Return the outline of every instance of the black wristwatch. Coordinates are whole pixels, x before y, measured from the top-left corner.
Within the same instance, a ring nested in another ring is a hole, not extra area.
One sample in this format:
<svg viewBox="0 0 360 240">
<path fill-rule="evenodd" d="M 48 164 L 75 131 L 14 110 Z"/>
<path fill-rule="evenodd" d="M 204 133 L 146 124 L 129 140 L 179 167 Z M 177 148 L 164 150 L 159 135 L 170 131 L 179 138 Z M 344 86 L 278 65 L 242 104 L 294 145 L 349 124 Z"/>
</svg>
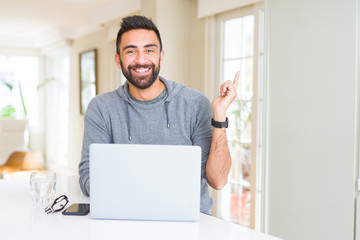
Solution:
<svg viewBox="0 0 360 240">
<path fill-rule="evenodd" d="M 226 116 L 226 120 L 225 122 L 221 122 L 215 121 L 213 118 L 211 121 L 211 125 L 216 128 L 228 128 L 228 119 Z"/>
</svg>

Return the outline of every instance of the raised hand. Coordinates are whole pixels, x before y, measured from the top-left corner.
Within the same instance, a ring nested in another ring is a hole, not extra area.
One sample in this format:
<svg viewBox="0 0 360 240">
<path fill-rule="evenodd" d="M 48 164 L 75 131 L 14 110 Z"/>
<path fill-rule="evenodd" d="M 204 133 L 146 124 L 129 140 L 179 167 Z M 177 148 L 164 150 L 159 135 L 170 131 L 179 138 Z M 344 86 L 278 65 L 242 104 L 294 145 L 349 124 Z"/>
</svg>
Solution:
<svg viewBox="0 0 360 240">
<path fill-rule="evenodd" d="M 220 87 L 220 95 L 213 100 L 212 105 L 213 115 L 213 119 L 216 121 L 222 122 L 226 120 L 226 112 L 228 108 L 233 101 L 236 97 L 237 93 L 236 94 L 236 90 L 239 84 L 239 76 L 240 72 L 238 71 L 236 74 L 233 82 L 229 80 L 223 83 Z"/>
</svg>

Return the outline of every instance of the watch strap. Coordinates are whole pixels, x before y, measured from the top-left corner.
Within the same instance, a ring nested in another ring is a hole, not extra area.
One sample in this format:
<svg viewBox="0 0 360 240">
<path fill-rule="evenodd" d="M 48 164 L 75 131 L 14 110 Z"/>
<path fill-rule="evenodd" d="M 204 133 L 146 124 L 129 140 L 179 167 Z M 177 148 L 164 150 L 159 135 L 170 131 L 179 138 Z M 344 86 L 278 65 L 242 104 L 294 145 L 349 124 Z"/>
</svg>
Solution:
<svg viewBox="0 0 360 240">
<path fill-rule="evenodd" d="M 221 122 L 215 121 L 213 118 L 211 121 L 211 125 L 216 128 L 227 128 L 228 126 L 228 119 L 226 116 L 226 120 L 225 122 Z"/>
</svg>

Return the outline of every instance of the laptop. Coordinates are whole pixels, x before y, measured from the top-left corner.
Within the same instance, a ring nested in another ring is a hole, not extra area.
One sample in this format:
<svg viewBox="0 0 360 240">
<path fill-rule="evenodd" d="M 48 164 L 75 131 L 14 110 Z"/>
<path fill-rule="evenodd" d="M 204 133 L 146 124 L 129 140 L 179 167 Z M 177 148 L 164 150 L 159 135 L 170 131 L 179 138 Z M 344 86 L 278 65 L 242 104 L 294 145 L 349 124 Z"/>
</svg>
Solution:
<svg viewBox="0 0 360 240">
<path fill-rule="evenodd" d="M 201 148 L 197 146 L 167 145 L 114 144 L 90 144 L 90 203 L 91 209 L 90 214 L 92 218 L 101 219 L 144 220 L 173 221 L 195 221 L 199 220 L 200 204 L 201 162 Z"/>
</svg>

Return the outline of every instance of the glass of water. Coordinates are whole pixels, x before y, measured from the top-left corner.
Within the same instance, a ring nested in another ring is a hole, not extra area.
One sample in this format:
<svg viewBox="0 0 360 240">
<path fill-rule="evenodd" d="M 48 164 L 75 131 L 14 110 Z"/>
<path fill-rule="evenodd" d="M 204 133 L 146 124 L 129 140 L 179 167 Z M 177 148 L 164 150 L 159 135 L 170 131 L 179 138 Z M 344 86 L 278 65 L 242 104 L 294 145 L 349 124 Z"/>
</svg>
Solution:
<svg viewBox="0 0 360 240">
<path fill-rule="evenodd" d="M 32 200 L 35 203 L 50 203 L 53 199 L 55 194 L 56 184 L 56 176 L 55 172 L 47 171 L 38 171 L 40 172 L 35 172 L 31 173 L 30 178 L 30 185 Z"/>
</svg>

